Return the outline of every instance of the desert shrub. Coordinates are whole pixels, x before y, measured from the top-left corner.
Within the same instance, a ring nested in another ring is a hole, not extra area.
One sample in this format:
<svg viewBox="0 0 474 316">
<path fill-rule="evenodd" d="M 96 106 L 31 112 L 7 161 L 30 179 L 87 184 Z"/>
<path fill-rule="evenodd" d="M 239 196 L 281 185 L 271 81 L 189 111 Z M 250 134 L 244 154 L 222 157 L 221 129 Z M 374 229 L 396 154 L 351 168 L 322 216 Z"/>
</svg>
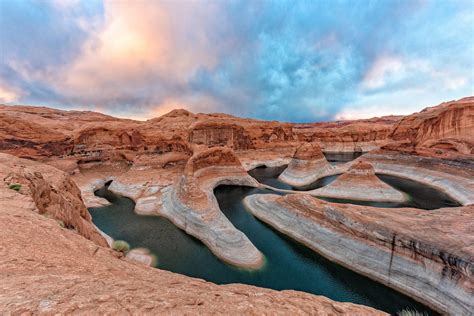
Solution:
<svg viewBox="0 0 474 316">
<path fill-rule="evenodd" d="M 21 186 L 22 188 L 21 184 L 11 184 L 10 183 L 9 188 L 18 192 L 19 190 L 20 192 Z"/>
<path fill-rule="evenodd" d="M 130 246 L 126 241 L 120 240 L 115 240 L 112 244 L 112 248 L 117 251 L 125 253 L 129 251 L 130 247 Z"/>
<path fill-rule="evenodd" d="M 396 314 L 399 316 L 425 316 L 428 315 L 424 312 L 420 312 L 416 310 L 408 309 L 404 309 Z"/>
</svg>

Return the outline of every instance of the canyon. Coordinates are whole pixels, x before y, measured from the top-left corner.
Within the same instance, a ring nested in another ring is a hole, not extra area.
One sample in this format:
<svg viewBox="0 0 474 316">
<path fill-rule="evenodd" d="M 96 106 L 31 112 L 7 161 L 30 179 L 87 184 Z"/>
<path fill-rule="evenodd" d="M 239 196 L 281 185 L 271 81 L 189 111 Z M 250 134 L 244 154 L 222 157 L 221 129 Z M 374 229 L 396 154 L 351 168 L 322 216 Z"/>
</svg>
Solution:
<svg viewBox="0 0 474 316">
<path fill-rule="evenodd" d="M 265 254 L 222 213 L 214 190 L 223 185 L 252 187 L 266 192 L 246 196 L 243 201 L 249 212 L 270 226 L 339 264 L 397 290 L 441 313 L 469 315 L 473 311 L 474 268 L 474 96 L 455 101 L 449 101 L 408 116 L 391 116 L 361 120 L 306 124 L 246 119 L 224 114 L 195 114 L 178 108 L 160 117 L 144 121 L 121 119 L 94 112 L 66 111 L 30 106 L 0 106 L 0 172 L 4 183 L 0 190 L 1 237 L 2 241 L 0 269 L 2 278 L 0 305 L 8 313 L 38 312 L 51 313 L 114 313 L 126 308 L 132 313 L 163 312 L 167 313 L 384 314 L 367 306 L 333 301 L 327 298 L 297 291 L 278 291 L 240 284 L 219 285 L 151 267 L 146 253 L 123 254 L 111 249 L 112 239 L 94 225 L 87 208 L 111 205 L 109 201 L 94 194 L 105 185 L 113 193 L 133 200 L 138 214 L 165 218 L 204 244 L 216 257 L 230 265 L 250 271 L 265 268 Z M 459 206 L 427 211 L 410 207 L 383 208 L 323 201 L 317 197 L 401 203 L 409 198 L 379 178 L 379 174 L 408 179 L 439 190 L 457 202 Z M 286 167 L 277 179 L 290 187 L 283 190 L 260 182 L 247 172 L 255 168 Z M 331 164 L 324 155 L 331 152 L 365 153 L 353 161 Z M 300 188 L 330 176 L 338 176 L 334 182 L 320 188 L 304 191 Z"/>
</svg>

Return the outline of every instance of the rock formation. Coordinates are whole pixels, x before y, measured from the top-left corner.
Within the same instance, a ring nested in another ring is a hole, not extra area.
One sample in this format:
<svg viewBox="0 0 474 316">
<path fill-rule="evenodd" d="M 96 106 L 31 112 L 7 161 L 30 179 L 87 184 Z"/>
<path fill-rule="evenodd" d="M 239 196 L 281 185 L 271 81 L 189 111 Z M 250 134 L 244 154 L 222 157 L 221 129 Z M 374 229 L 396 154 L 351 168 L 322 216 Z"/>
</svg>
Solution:
<svg viewBox="0 0 474 316">
<path fill-rule="evenodd" d="M 473 206 L 440 209 L 428 212 L 422 210 L 405 208 L 388 210 L 362 206 L 329 203 L 304 194 L 299 194 L 282 196 L 265 194 L 246 196 L 244 203 L 252 214 L 282 232 L 303 243 L 328 258 L 407 294 L 442 312 L 457 315 L 468 315 L 474 308 L 472 293 L 474 286 L 473 272 L 474 266 L 474 236 L 470 233 L 474 225 Z"/>
<path fill-rule="evenodd" d="M 0 201 L 2 210 L 8 210 L 14 208 L 30 211 L 44 216 L 53 218 L 66 228 L 75 230 L 79 234 L 101 246 L 107 245 L 106 241 L 102 237 L 95 229 L 91 221 L 90 215 L 82 202 L 80 191 L 65 173 L 53 167 L 35 162 L 30 160 L 22 159 L 6 154 L 0 154 L 0 173 L 2 181 L 2 185 L 0 185 Z"/>
<path fill-rule="evenodd" d="M 260 186 L 244 169 L 230 148 L 223 147 L 208 148 L 196 148 L 196 152 L 188 161 L 184 169 L 174 176 L 171 181 L 163 179 L 156 184 L 155 172 L 134 170 L 117 177 L 109 177 L 112 181 L 109 187 L 110 191 L 130 198 L 136 201 L 136 212 L 142 214 L 163 216 L 171 220 L 174 224 L 200 240 L 218 257 L 227 262 L 240 267 L 255 269 L 260 267 L 263 263 L 263 256 L 245 235 L 234 227 L 221 211 L 213 192 L 214 188 L 221 184 L 228 184 L 252 186 Z M 85 184 L 83 188 L 86 196 L 90 195 L 90 189 Z M 166 173 L 162 168 L 158 173 Z"/>
<path fill-rule="evenodd" d="M 402 118 L 398 116 L 390 116 L 386 117 L 376 118 L 371 119 L 354 121 L 343 121 L 327 123 L 303 124 L 294 124 L 293 131 L 300 141 L 313 142 L 318 142 L 323 150 L 327 152 L 366 152 L 377 148 L 386 143 L 394 125 Z"/>
<path fill-rule="evenodd" d="M 458 153 L 467 155 L 474 154 L 474 97 L 468 97 L 457 101 L 446 102 L 434 107 L 424 109 L 423 111 L 405 117 L 395 125 L 395 126 L 389 138 L 397 143 L 390 144 L 388 148 L 393 149 L 398 147 L 402 150 L 411 152 L 422 151 L 427 149 L 431 149 L 431 153 L 442 154 Z"/>
<path fill-rule="evenodd" d="M 244 150 L 253 149 L 254 147 L 253 143 L 248 134 L 243 127 L 236 124 L 224 124 L 218 121 L 211 121 L 207 122 L 197 122 L 191 126 L 189 133 L 189 142 L 193 144 L 203 144 L 210 147 L 215 146 L 226 146 L 235 150 Z"/>
<path fill-rule="evenodd" d="M 184 173 L 175 184 L 164 191 L 161 200 L 162 207 L 160 213 L 167 217 L 180 228 L 204 242 L 215 255 L 227 262 L 241 267 L 258 268 L 263 264 L 263 256 L 260 252 L 243 233 L 236 229 L 220 210 L 212 190 L 220 184 L 228 184 L 254 186 L 258 186 L 257 182 L 245 172 L 237 158 L 226 148 L 212 148 L 198 153 L 192 156 L 187 163 Z"/>
<path fill-rule="evenodd" d="M 299 147 L 298 147 L 289 165 L 279 177 L 279 180 L 296 187 L 308 185 L 312 183 L 318 179 L 323 177 L 340 173 L 339 169 L 331 165 L 326 159 L 317 143 L 304 143 Z"/>
<path fill-rule="evenodd" d="M 83 111 L 62 111 L 42 107 L 20 106 L 0 106 L 0 151 L 39 160 L 63 158 L 67 156 L 83 162 L 91 161 L 111 162 L 115 160 L 124 161 L 122 153 L 128 156 L 130 162 L 134 163 L 134 159 L 150 162 L 167 153 L 180 153 L 191 156 L 193 144 L 201 144 L 211 147 L 224 145 L 233 148 L 238 156 L 245 156 L 249 151 L 260 150 L 276 159 L 287 159 L 287 153 L 305 142 L 318 142 L 324 151 L 368 151 L 382 147 L 414 154 L 435 155 L 446 155 L 453 158 L 459 155 L 470 155 L 473 147 L 473 96 L 459 100 L 444 103 L 406 117 L 392 116 L 354 121 L 341 121 L 325 123 L 302 124 L 273 122 L 239 118 L 224 114 L 194 114 L 184 110 L 174 110 L 161 117 L 143 122 L 116 118 L 98 113 Z M 185 162 L 187 158 L 182 156 L 181 163 Z"/>
<path fill-rule="evenodd" d="M 354 200 L 368 201 L 389 202 L 400 203 L 406 201 L 406 197 L 403 193 L 398 191 L 379 179 L 375 174 L 373 166 L 368 162 L 363 160 L 359 160 L 350 167 L 349 171 L 339 176 L 335 181 L 324 187 L 308 192 L 309 194 L 325 197 Z"/>
<path fill-rule="evenodd" d="M 81 202 L 78 190 L 65 173 L 50 166 L 0 153 L 0 172 L 3 183 L 0 187 L 0 276 L 1 280 L 0 309 L 3 314 L 79 314 L 83 315 L 100 314 L 119 314 L 125 311 L 132 314 L 229 314 L 237 312 L 246 314 L 277 313 L 302 314 L 347 314 L 386 315 L 369 307 L 347 303 L 339 303 L 323 297 L 295 291 L 278 291 L 237 284 L 222 286 L 177 274 L 153 268 L 131 261 L 108 247 L 102 237 L 93 230 L 87 210 Z M 19 190 L 8 188 L 14 182 L 22 187 L 14 186 Z"/>
<path fill-rule="evenodd" d="M 374 166 L 375 173 L 389 175 L 412 180 L 435 188 L 447 194 L 463 205 L 474 204 L 474 164 L 472 159 L 469 161 L 455 161 L 442 159 L 431 157 L 424 157 L 383 150 L 370 152 L 361 158 L 369 162 Z"/>
<path fill-rule="evenodd" d="M 219 286 L 131 263 L 106 247 L 107 242 L 95 228 L 81 199 L 89 206 L 107 205 L 108 201 L 94 196 L 93 192 L 107 182 L 111 191 L 132 198 L 136 203 L 136 211 L 143 214 L 165 216 L 188 233 L 200 239 L 221 259 L 238 266 L 257 268 L 262 264 L 263 256 L 241 231 L 236 229 L 221 212 L 213 193 L 214 188 L 220 184 L 261 186 L 244 171 L 259 166 L 287 166 L 280 179 L 294 186 L 308 185 L 322 177 L 347 172 L 332 184 L 310 194 L 341 194 L 348 180 L 352 183 L 350 196 L 337 197 L 381 200 L 381 196 L 364 195 L 363 188 L 368 186 L 394 198 L 395 193 L 376 180 L 371 169 L 364 163 L 357 163 L 348 171 L 353 162 L 331 167 L 320 151 L 371 151 L 359 159 L 371 163 L 375 172 L 411 179 L 434 187 L 446 193 L 464 205 L 474 204 L 473 123 L 474 97 L 444 103 L 406 117 L 393 116 L 364 120 L 306 124 L 271 122 L 240 118 L 224 114 L 196 114 L 183 110 L 174 110 L 163 116 L 143 122 L 116 118 L 98 113 L 83 111 L 64 111 L 32 106 L 0 106 L 0 151 L 30 160 L 0 154 L 0 170 L 4 184 L 0 191 L 0 237 L 9 247 L 0 248 L 0 276 L 4 290 L 0 297 L 0 304 L 9 313 L 37 312 L 52 313 L 92 312 L 115 313 L 126 309 L 133 313 L 241 312 L 330 313 L 373 313 L 372 309 L 332 301 L 297 292 L 278 292 L 239 285 Z M 437 210 L 430 212 L 407 209 L 382 209 L 326 203 L 304 194 L 281 197 L 271 195 L 247 197 L 246 203 L 256 216 L 338 262 L 408 294 L 444 312 L 461 314 L 472 309 L 472 243 L 473 211 L 471 206 Z M 134 257 L 144 257 L 139 251 Z"/>
</svg>

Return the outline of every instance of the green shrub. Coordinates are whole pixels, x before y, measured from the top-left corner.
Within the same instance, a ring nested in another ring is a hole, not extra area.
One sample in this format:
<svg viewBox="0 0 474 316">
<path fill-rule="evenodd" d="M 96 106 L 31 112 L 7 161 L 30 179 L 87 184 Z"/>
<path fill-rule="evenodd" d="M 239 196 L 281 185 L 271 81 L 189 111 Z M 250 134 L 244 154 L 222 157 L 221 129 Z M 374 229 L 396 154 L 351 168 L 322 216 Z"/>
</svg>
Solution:
<svg viewBox="0 0 474 316">
<path fill-rule="evenodd" d="M 126 241 L 120 240 L 115 240 L 112 244 L 112 248 L 117 251 L 125 253 L 129 251 L 130 247 L 130 246 Z"/>
<path fill-rule="evenodd" d="M 408 309 L 404 309 L 396 314 L 399 316 L 423 316 L 428 315 L 424 312 L 420 312 L 416 310 L 414 310 L 407 308 Z"/>
<path fill-rule="evenodd" d="M 22 188 L 21 184 L 11 184 L 10 183 L 9 188 L 18 192 L 19 190 L 20 192 L 21 186 Z"/>
</svg>

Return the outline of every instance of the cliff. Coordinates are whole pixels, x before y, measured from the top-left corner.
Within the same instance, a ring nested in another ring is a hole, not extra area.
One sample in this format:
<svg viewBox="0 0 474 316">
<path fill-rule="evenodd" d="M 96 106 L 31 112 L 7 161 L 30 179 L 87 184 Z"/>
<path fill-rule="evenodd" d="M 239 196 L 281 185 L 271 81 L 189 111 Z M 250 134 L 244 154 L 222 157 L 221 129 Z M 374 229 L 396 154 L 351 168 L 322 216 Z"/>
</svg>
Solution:
<svg viewBox="0 0 474 316">
<path fill-rule="evenodd" d="M 435 153 L 440 154 L 458 153 L 467 155 L 474 154 L 474 97 L 468 97 L 456 101 L 446 102 L 434 107 L 424 109 L 423 111 L 405 117 L 399 122 L 395 126 L 389 137 L 392 141 L 399 142 L 386 147 L 392 149 L 398 146 L 403 150 L 420 151 L 424 149 L 428 149 Z"/>
<path fill-rule="evenodd" d="M 79 234 L 101 246 L 106 246 L 107 244 L 104 238 L 97 232 L 92 223 L 90 215 L 84 205 L 78 188 L 65 173 L 53 167 L 25 159 L 20 159 L 7 154 L 0 154 L 0 176 L 2 183 L 0 186 L 0 201 L 1 209 L 7 211 L 13 208 L 17 208 L 36 213 L 56 220 L 64 227 L 75 231 Z"/>
</svg>

